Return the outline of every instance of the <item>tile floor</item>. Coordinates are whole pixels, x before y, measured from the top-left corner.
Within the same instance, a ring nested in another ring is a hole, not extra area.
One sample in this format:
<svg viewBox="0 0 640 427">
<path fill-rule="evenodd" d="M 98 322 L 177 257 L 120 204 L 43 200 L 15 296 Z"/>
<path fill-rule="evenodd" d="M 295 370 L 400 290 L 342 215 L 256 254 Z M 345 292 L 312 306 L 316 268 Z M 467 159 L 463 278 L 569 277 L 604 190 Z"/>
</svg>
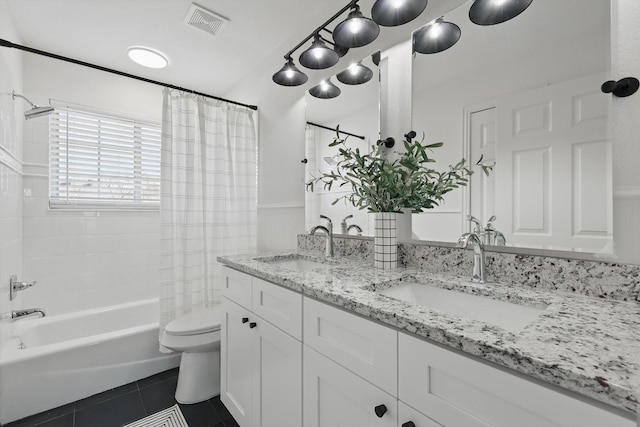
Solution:
<svg viewBox="0 0 640 427">
<path fill-rule="evenodd" d="M 132 422 L 176 404 L 174 397 L 177 380 L 178 369 L 174 369 L 68 404 L 3 426 L 8 427 L 118 427 Z M 189 405 L 179 405 L 189 427 L 239 427 L 221 402 L 219 396 L 201 403 Z"/>
</svg>

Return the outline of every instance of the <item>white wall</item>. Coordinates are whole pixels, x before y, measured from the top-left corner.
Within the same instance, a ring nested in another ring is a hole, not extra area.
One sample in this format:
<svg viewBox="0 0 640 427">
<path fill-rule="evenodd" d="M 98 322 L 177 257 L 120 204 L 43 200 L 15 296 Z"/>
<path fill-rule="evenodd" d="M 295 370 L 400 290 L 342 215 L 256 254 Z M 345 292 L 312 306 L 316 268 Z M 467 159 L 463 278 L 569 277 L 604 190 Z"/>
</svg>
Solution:
<svg viewBox="0 0 640 427">
<path fill-rule="evenodd" d="M 24 174 L 23 225 L 22 231 L 23 279 L 38 281 L 36 286 L 20 293 L 18 303 L 21 308 L 39 306 L 49 314 L 57 314 L 156 296 L 159 277 L 159 212 L 96 212 L 54 211 L 48 209 L 48 117 L 41 117 L 24 122 Z M 46 104 L 50 98 L 119 113 L 161 121 L 162 87 L 31 54 L 24 53 L 24 93 L 35 104 Z"/>
<path fill-rule="evenodd" d="M 22 275 L 22 202 L 22 144 L 22 131 L 20 119 L 24 105 L 20 99 L 14 101 L 11 94 L 13 89 L 18 93 L 22 93 L 22 55 L 18 52 L 0 47 L 0 353 L 1 355 L 11 334 L 12 323 L 1 315 L 8 313 L 17 306 L 9 301 L 9 279 L 12 274 Z M 0 1 L 0 37 L 19 42 L 16 31 L 5 4 Z M 4 415 L 0 413 L 0 421 Z"/>
</svg>

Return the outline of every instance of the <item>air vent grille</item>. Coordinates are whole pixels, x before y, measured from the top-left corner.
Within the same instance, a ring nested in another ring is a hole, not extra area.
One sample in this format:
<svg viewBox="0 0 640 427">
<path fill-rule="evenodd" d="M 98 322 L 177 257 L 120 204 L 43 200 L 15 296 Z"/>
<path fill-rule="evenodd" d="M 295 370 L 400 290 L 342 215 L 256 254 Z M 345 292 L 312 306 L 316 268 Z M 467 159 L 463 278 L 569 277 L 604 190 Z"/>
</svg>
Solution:
<svg viewBox="0 0 640 427">
<path fill-rule="evenodd" d="M 229 21 L 225 18 L 198 5 L 192 4 L 184 21 L 185 24 L 192 26 L 215 36 L 219 35 Z"/>
</svg>

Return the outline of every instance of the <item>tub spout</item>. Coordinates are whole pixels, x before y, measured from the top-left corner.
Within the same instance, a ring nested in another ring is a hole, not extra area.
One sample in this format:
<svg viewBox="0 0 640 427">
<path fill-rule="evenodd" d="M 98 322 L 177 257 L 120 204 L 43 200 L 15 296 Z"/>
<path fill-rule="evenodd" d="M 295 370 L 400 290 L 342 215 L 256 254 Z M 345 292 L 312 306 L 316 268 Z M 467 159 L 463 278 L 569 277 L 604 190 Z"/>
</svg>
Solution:
<svg viewBox="0 0 640 427">
<path fill-rule="evenodd" d="M 34 308 L 30 309 L 16 310 L 11 312 L 11 318 L 12 320 L 16 320 L 35 316 L 44 317 L 46 315 L 44 311 L 38 308 Z"/>
</svg>

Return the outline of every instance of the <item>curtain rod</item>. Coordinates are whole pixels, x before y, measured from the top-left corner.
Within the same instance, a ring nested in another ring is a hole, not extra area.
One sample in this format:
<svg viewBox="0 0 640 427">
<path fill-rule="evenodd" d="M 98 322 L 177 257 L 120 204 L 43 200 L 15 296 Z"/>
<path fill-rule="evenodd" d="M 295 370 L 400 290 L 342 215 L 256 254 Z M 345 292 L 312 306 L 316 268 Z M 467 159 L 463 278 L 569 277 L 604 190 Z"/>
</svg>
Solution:
<svg viewBox="0 0 640 427">
<path fill-rule="evenodd" d="M 309 125 L 340 133 L 350 136 L 351 136 L 364 140 L 365 138 L 364 136 L 358 135 L 340 130 L 338 129 L 322 125 L 307 121 L 306 123 Z"/>
<path fill-rule="evenodd" d="M 107 72 L 121 76 L 174 89 L 206 97 L 249 108 L 256 111 L 258 107 L 254 105 L 250 105 L 230 100 L 193 90 L 158 81 L 145 78 L 120 71 L 67 57 L 17 44 L 11 42 L 0 38 L 0 46 L 18 49 L 24 51 L 75 64 Z"/>
</svg>

